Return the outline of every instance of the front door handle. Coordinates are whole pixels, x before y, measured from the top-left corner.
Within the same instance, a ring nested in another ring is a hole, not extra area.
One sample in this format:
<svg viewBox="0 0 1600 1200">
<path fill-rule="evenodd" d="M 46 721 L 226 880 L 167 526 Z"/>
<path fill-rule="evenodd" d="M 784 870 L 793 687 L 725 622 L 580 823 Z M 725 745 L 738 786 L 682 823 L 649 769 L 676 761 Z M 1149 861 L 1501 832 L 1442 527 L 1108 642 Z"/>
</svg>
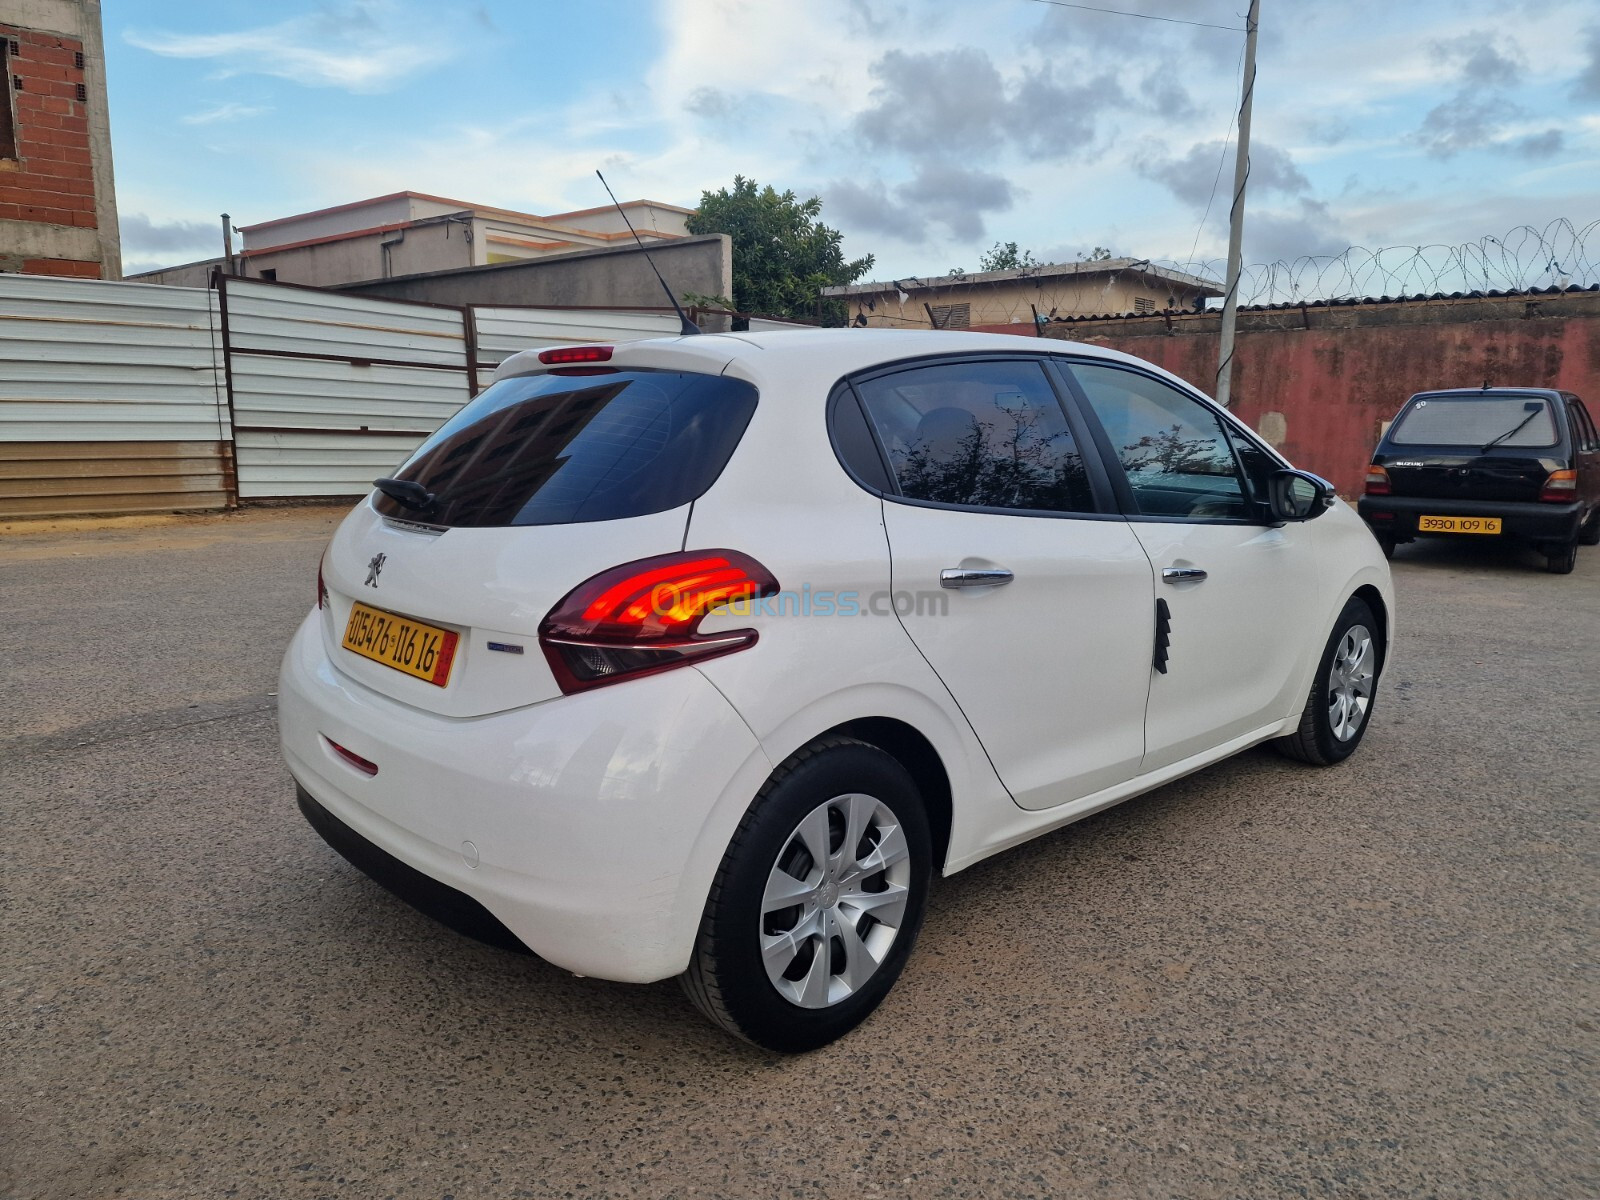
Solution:
<svg viewBox="0 0 1600 1200">
<path fill-rule="evenodd" d="M 1205 580 L 1208 576 L 1207 572 L 1203 569 L 1191 567 L 1187 568 L 1168 567 L 1162 570 L 1162 580 L 1168 584 L 1177 584 L 1187 582 L 1197 582 Z"/>
<path fill-rule="evenodd" d="M 942 588 L 955 589 L 1003 585 L 1011 582 L 1014 577 L 1010 570 L 1003 568 L 977 569 L 955 568 L 941 569 L 939 581 Z"/>
</svg>

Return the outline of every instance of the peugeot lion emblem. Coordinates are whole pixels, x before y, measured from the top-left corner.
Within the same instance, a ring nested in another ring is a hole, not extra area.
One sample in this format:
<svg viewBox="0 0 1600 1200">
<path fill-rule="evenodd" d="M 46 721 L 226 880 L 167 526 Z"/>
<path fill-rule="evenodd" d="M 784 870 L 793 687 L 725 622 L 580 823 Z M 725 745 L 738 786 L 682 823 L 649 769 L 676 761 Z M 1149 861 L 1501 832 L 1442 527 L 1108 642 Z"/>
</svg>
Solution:
<svg viewBox="0 0 1600 1200">
<path fill-rule="evenodd" d="M 380 552 L 372 557 L 368 565 L 368 572 L 364 582 L 368 586 L 376 588 L 378 584 L 378 578 L 386 561 L 386 554 Z"/>
</svg>

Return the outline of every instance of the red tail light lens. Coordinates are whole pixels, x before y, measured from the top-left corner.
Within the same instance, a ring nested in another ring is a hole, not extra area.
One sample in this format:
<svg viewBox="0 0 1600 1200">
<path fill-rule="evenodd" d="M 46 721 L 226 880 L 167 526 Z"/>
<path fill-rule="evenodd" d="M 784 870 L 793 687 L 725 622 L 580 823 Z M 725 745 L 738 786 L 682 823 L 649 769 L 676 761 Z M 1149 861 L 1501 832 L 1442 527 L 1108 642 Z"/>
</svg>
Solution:
<svg viewBox="0 0 1600 1200">
<path fill-rule="evenodd" d="M 602 345 L 583 345 L 551 348 L 540 352 L 537 357 L 540 362 L 546 365 L 585 364 L 606 362 L 611 359 L 615 347 Z"/>
<path fill-rule="evenodd" d="M 317 572 L 316 595 L 316 605 L 319 610 L 324 608 L 328 598 L 328 592 L 324 582 L 323 565 L 325 558 L 325 553 L 319 560 Z"/>
<path fill-rule="evenodd" d="M 1569 469 L 1555 471 L 1547 477 L 1539 497 L 1540 502 L 1564 503 L 1575 499 L 1577 486 L 1577 471 Z"/>
<path fill-rule="evenodd" d="M 1390 482 L 1388 472 L 1384 467 L 1375 464 L 1369 467 L 1366 477 L 1365 488 L 1365 495 L 1390 495 Z"/>
<path fill-rule="evenodd" d="M 339 758 L 358 771 L 370 777 L 376 775 L 379 770 L 377 765 L 328 738 L 324 734 L 324 740 Z"/>
<path fill-rule="evenodd" d="M 776 594 L 780 585 L 766 568 L 749 556 L 726 549 L 668 554 L 640 560 L 602 572 L 577 587 L 557 604 L 540 625 L 540 644 L 562 691 L 568 694 L 726 654 L 755 644 L 757 631 L 748 629 L 699 634 L 700 621 L 713 609 L 731 602 Z"/>
</svg>

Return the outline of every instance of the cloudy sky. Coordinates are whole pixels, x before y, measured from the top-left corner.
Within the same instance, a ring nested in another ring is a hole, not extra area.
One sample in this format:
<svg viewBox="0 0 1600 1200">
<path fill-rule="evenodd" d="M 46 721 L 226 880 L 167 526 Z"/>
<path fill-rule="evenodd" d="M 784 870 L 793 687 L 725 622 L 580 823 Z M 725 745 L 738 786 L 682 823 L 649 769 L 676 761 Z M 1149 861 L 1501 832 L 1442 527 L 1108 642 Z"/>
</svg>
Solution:
<svg viewBox="0 0 1600 1200">
<path fill-rule="evenodd" d="M 690 205 L 737 174 L 824 199 L 824 220 L 844 231 L 848 255 L 875 254 L 880 279 L 972 268 L 995 240 L 1015 241 L 1045 260 L 1069 260 L 1096 246 L 1153 260 L 1206 261 L 1225 254 L 1232 123 L 1240 75 L 1245 0 L 1086 0 L 1093 5 L 1180 20 L 1143 19 L 1036 0 L 584 0 L 118 0 L 104 9 L 117 181 L 128 271 L 215 255 L 219 211 L 244 224 L 406 188 L 543 214 L 603 203 L 592 173 L 601 166 L 619 194 Z M 1600 4 L 1579 0 L 1263 0 L 1246 261 L 1267 262 L 1366 246 L 1464 243 L 1565 219 L 1581 226 L 1600 218 Z M 1600 232 L 1586 253 L 1600 260 Z"/>
</svg>

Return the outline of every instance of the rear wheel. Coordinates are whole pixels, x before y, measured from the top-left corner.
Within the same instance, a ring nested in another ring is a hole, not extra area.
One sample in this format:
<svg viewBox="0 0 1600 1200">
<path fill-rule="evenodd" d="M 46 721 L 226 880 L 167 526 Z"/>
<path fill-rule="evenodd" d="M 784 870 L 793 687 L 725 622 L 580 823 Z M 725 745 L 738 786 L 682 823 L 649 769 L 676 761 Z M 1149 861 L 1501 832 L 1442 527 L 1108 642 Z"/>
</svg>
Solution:
<svg viewBox="0 0 1600 1200">
<path fill-rule="evenodd" d="M 1597 506 L 1587 522 L 1581 527 L 1578 537 L 1579 544 L 1592 546 L 1600 544 L 1600 506 Z"/>
<path fill-rule="evenodd" d="M 1301 761 L 1324 766 L 1339 762 L 1353 754 L 1366 732 L 1378 681 L 1380 658 L 1378 623 L 1366 601 L 1352 597 L 1337 620 L 1321 658 L 1297 731 L 1272 743 L 1283 753 Z"/>
<path fill-rule="evenodd" d="M 1546 570 L 1551 573 L 1560 574 L 1569 574 L 1575 570 L 1578 542 L 1576 537 L 1569 542 L 1547 546 L 1544 551 L 1546 558 Z"/>
<path fill-rule="evenodd" d="M 1385 535 L 1374 535 L 1385 558 L 1392 560 L 1396 551 L 1397 541 L 1393 536 Z"/>
<path fill-rule="evenodd" d="M 784 763 L 764 785 L 733 838 L 711 889 L 691 964 L 681 981 L 689 997 L 710 1019 L 732 1033 L 766 1049 L 793 1053 L 818 1048 L 849 1032 L 876 1008 L 900 974 L 921 926 L 931 871 L 931 843 L 926 817 L 914 782 L 898 761 L 880 749 L 849 738 L 829 737 L 807 746 Z"/>
</svg>

